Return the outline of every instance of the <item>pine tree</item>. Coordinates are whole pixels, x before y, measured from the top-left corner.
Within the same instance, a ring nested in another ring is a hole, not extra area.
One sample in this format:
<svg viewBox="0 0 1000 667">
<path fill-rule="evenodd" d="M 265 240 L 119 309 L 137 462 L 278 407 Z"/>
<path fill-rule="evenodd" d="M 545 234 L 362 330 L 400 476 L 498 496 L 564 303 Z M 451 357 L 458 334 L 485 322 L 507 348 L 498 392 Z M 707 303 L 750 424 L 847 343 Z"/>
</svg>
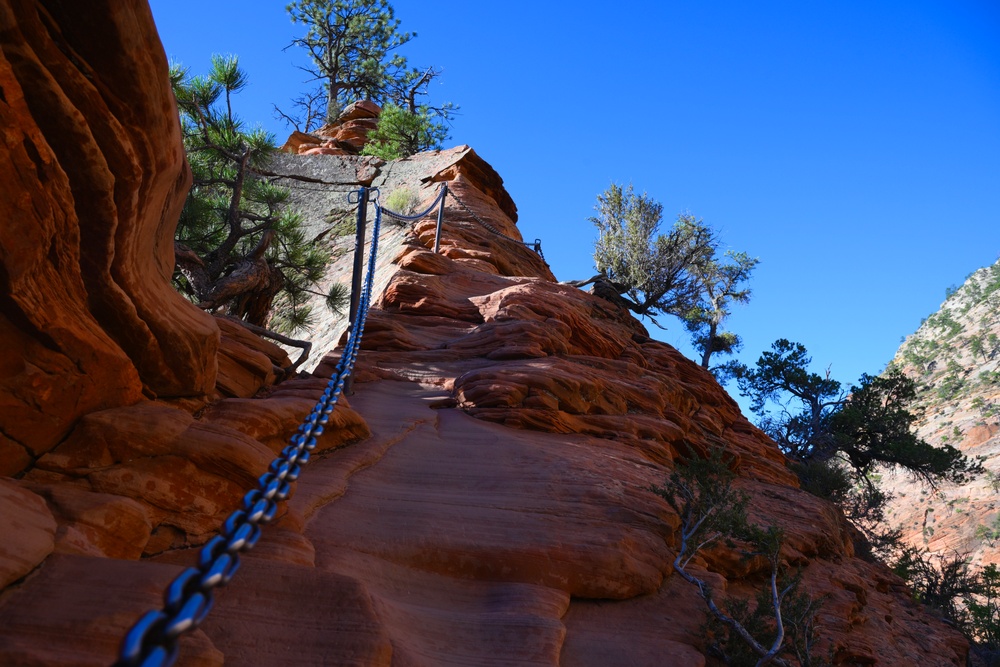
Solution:
<svg viewBox="0 0 1000 667">
<path fill-rule="evenodd" d="M 362 154 L 378 156 L 386 160 L 395 160 L 428 150 L 439 149 L 443 140 L 447 138 L 447 129 L 442 125 L 433 123 L 426 112 L 414 113 L 390 103 L 382 109 L 377 127 L 369 133 Z"/>
<path fill-rule="evenodd" d="M 417 35 L 398 31 L 400 23 L 387 0 L 297 0 L 287 6 L 292 22 L 307 27 L 306 35 L 293 40 L 292 45 L 305 49 L 312 63 L 306 70 L 314 80 L 322 82 L 322 89 L 304 94 L 293 102 L 300 112 L 296 117 L 277 110 L 278 114 L 301 130 L 308 132 L 319 118 L 319 98 L 326 97 L 325 121 L 333 123 L 347 105 L 360 100 L 370 100 L 384 107 L 397 107 L 409 114 L 409 118 L 395 111 L 382 133 L 389 135 L 400 135 L 400 124 L 407 123 L 399 157 L 437 146 L 447 135 L 447 123 L 457 107 L 450 103 L 435 106 L 417 103 L 417 97 L 427 95 L 428 85 L 442 73 L 433 67 L 422 70 L 408 67 L 407 59 L 396 51 Z M 383 137 L 380 148 L 384 152 L 389 142 Z"/>
<path fill-rule="evenodd" d="M 240 67 L 236 56 L 214 56 L 207 76 L 192 76 L 177 64 L 171 67 L 171 77 L 181 117 L 185 145 L 194 180 L 178 225 L 175 246 L 177 261 L 176 285 L 202 308 L 241 319 L 253 325 L 289 330 L 308 323 L 310 309 L 303 304 L 308 293 L 320 278 L 330 257 L 305 238 L 299 216 L 285 206 L 289 192 L 273 183 L 265 167 L 275 147 L 273 136 L 258 128 L 248 128 L 233 112 L 232 97 L 247 85 L 247 75 Z"/>
</svg>

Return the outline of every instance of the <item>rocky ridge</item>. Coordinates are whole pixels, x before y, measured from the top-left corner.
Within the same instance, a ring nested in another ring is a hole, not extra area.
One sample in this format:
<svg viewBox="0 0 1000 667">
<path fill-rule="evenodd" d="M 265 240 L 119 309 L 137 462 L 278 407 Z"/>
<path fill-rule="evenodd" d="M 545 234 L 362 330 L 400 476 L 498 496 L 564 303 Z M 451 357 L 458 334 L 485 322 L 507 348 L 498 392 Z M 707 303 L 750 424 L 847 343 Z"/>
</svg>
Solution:
<svg viewBox="0 0 1000 667">
<path fill-rule="evenodd" d="M 1000 389 L 1000 261 L 971 274 L 961 287 L 950 289 L 948 297 L 937 312 L 927 318 L 916 332 L 904 340 L 892 362 L 920 385 L 915 407 L 920 415 L 916 433 L 931 444 L 951 444 L 970 457 L 982 457 L 986 473 L 962 486 L 942 482 L 937 489 L 929 489 L 901 475 L 882 480 L 896 497 L 890 504 L 889 522 L 903 527 L 906 541 L 940 556 L 967 555 L 974 567 L 1000 562 Z"/>
<path fill-rule="evenodd" d="M 296 131 L 292 133 L 281 148 L 283 152 L 302 155 L 358 155 L 366 142 L 368 133 L 377 126 L 377 119 L 381 112 L 380 107 L 371 101 L 362 100 L 349 105 L 334 122 L 325 125 L 311 133 Z"/>
<path fill-rule="evenodd" d="M 784 561 L 801 569 L 805 588 L 827 598 L 820 611 L 821 649 L 839 664 L 962 665 L 968 647 L 960 634 L 909 601 L 901 582 L 885 569 L 854 557 L 853 532 L 835 507 L 800 490 L 775 446 L 747 421 L 710 375 L 667 345 L 654 341 L 632 316 L 604 300 L 558 282 L 533 250 L 487 231 L 476 218 L 517 239 L 516 211 L 497 174 L 469 148 L 462 147 L 382 165 L 361 157 L 318 154 L 283 158 L 303 169 L 355 184 L 407 187 L 426 203 L 442 181 L 451 189 L 440 253 L 433 253 L 434 219 L 384 227 L 376 295 L 359 359 L 355 394 L 341 403 L 295 491 L 200 629 L 181 639 L 181 664 L 528 665 L 702 665 L 710 663 L 703 635 L 704 606 L 693 588 L 671 572 L 678 517 L 647 487 L 661 482 L 676 460 L 723 446 L 730 452 L 757 521 L 785 529 Z M 283 380 L 288 357 L 231 322 L 207 316 L 169 290 L 171 238 L 187 181 L 164 58 L 145 2 L 42 3 L 0 1 L 0 114 L 6 127 L 4 208 L 19 227 L 2 235 L 2 458 L 7 476 L 0 482 L 0 664 L 108 665 L 124 631 L 143 611 L 160 606 L 164 587 L 196 554 L 311 407 L 337 359 L 334 351 L 307 376 Z M 725 595 L 750 598 L 763 580 L 761 565 L 720 544 L 692 564 Z"/>
</svg>

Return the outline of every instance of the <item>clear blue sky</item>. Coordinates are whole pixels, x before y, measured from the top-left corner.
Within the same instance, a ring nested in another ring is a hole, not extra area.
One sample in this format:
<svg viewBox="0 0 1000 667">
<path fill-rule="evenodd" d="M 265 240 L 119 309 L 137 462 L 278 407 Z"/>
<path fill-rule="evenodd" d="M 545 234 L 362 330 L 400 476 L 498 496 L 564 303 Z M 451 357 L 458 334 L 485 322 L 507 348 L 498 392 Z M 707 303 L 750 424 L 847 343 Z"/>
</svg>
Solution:
<svg viewBox="0 0 1000 667">
<path fill-rule="evenodd" d="M 438 65 L 444 74 L 432 88 L 432 99 L 460 104 L 448 145 L 469 144 L 497 169 L 518 206 L 524 238 L 541 238 L 546 257 L 560 281 L 591 276 L 594 228 L 588 221 L 596 196 L 613 181 L 629 182 L 664 203 L 668 225 L 676 213 L 689 211 L 721 231 L 726 245 L 759 257 L 752 303 L 735 311 L 729 325 L 746 340 L 740 358 L 750 363 L 779 336 L 805 343 L 818 371 L 830 366 L 833 376 L 846 382 L 882 369 L 904 337 L 943 302 L 946 288 L 1000 257 L 1000 5 L 994 0 L 788 2 L 723 0 L 711 3 L 660 1 L 621 3 L 511 1 L 443 4 L 400 0 L 392 3 L 404 30 L 418 33 L 401 51 L 416 66 Z M 272 104 L 283 106 L 305 89 L 302 54 L 282 50 L 302 29 L 290 23 L 282 2 L 153 0 L 151 4 L 168 57 L 203 73 L 212 53 L 237 53 L 252 83 L 235 101 L 242 118 L 263 124 L 282 141 L 290 130 L 273 117 Z M 665 317 L 669 331 L 651 333 L 691 354 L 682 325 Z"/>
</svg>

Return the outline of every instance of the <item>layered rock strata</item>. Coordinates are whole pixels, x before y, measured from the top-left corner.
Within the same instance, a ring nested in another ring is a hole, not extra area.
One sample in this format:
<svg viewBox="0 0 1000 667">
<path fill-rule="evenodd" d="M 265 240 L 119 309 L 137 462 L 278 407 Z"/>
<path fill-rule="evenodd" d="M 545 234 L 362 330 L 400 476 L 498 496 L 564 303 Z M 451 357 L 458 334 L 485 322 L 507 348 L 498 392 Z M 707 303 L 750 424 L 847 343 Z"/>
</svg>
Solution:
<svg viewBox="0 0 1000 667">
<path fill-rule="evenodd" d="M 379 106 L 369 101 L 358 101 L 345 108 L 335 121 L 327 124 L 312 132 L 295 131 L 280 149 L 284 152 L 303 155 L 358 155 L 366 143 L 369 132 L 376 128 L 381 110 Z"/>
<path fill-rule="evenodd" d="M 650 339 L 641 324 L 611 303 L 556 282 L 542 259 L 522 244 L 492 233 L 480 221 L 517 240 L 516 211 L 497 174 L 467 147 L 387 164 L 343 155 L 288 156 L 316 174 L 340 164 L 360 183 L 409 188 L 427 203 L 441 181 L 449 184 L 440 254 L 433 254 L 434 220 L 385 227 L 376 293 L 358 366 L 354 395 L 342 402 L 295 491 L 201 628 L 181 640 L 181 664 L 524 665 L 705 665 L 704 606 L 692 587 L 671 571 L 678 518 L 648 487 L 661 482 L 677 460 L 724 446 L 751 500 L 754 520 L 785 529 L 784 562 L 801 570 L 806 590 L 826 597 L 818 619 L 821 652 L 839 664 L 960 665 L 968 648 L 961 635 L 910 602 L 898 578 L 853 556 L 852 532 L 836 508 L 799 490 L 775 445 L 746 421 L 711 376 L 670 347 Z M 231 323 L 208 317 L 169 291 L 169 239 L 186 180 L 162 52 L 144 3 L 53 3 L 0 1 L 3 54 L 0 71 L 9 179 L 3 201 L 19 233 L 3 233 L 4 382 L 1 421 L 7 477 L 0 482 L 0 664 L 101 665 L 112 663 L 120 637 L 142 612 L 160 606 L 166 583 L 197 559 L 194 547 L 207 540 L 313 404 L 337 359 L 334 351 L 310 375 L 282 381 L 287 358 Z M 723 596 L 752 597 L 765 578 L 761 566 L 723 545 L 703 553 L 692 565 Z"/>
</svg>

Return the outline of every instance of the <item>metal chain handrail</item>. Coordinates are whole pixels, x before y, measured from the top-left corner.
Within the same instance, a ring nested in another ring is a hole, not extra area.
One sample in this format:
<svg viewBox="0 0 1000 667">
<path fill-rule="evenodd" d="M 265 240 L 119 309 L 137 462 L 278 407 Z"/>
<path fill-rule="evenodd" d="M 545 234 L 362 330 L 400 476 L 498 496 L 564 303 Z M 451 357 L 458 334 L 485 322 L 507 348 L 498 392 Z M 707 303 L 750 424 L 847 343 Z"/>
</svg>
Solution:
<svg viewBox="0 0 1000 667">
<path fill-rule="evenodd" d="M 434 200 L 425 211 L 418 214 L 410 215 L 405 215 L 391 210 L 382 206 L 380 201 L 376 198 L 376 206 L 381 208 L 382 212 L 393 218 L 405 221 L 416 221 L 422 219 L 437 207 L 444 197 L 446 190 L 443 182 L 438 193 Z"/>
<path fill-rule="evenodd" d="M 240 565 L 239 553 L 250 551 L 261 535 L 260 525 L 272 520 L 277 510 L 277 502 L 288 498 L 291 483 L 296 481 L 314 449 L 354 367 L 360 347 L 373 286 L 382 209 L 377 205 L 366 274 L 357 315 L 348 334 L 348 340 L 335 371 L 320 399 L 277 458 L 272 461 L 267 472 L 258 479 L 258 487 L 244 495 L 241 507 L 228 516 L 219 534 L 200 549 L 198 566 L 185 569 L 169 585 L 164 593 L 163 609 L 149 611 L 136 622 L 124 637 L 115 667 L 167 667 L 174 664 L 178 654 L 178 641 L 181 635 L 195 629 L 207 615 L 213 604 L 213 589 L 229 582 Z"/>
<path fill-rule="evenodd" d="M 508 240 L 532 248 L 544 261 L 544 256 L 542 252 L 540 239 L 535 238 L 534 242 L 528 242 L 517 239 L 504 234 L 487 222 L 482 219 L 465 204 L 453 191 L 448 191 L 451 195 L 467 213 L 468 213 L 482 226 L 494 234 Z"/>
</svg>

